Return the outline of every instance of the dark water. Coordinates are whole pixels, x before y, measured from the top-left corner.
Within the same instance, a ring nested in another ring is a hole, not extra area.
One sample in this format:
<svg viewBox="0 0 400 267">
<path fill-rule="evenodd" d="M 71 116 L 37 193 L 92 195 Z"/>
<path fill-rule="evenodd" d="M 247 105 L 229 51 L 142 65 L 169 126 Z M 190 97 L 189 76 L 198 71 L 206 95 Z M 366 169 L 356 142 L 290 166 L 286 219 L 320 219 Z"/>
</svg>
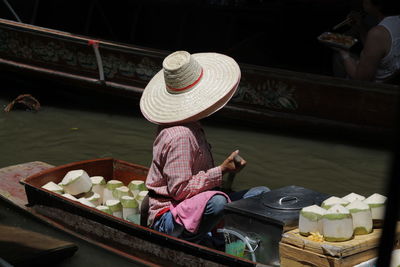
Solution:
<svg viewBox="0 0 400 267">
<path fill-rule="evenodd" d="M 37 98 L 42 102 L 42 109 L 37 113 L 18 110 L 7 113 L 0 111 L 0 167 L 37 160 L 56 165 L 82 160 L 105 157 L 112 157 L 148 166 L 151 160 L 152 144 L 156 127 L 144 119 L 139 112 L 134 101 L 121 101 L 108 98 L 101 100 L 94 95 L 86 94 L 77 98 L 71 94 L 62 94 L 54 95 L 47 93 Z M 346 142 L 336 141 L 324 141 L 313 138 L 298 137 L 254 128 L 248 128 L 237 125 L 232 126 L 207 120 L 203 124 L 208 140 L 212 145 L 216 164 L 221 163 L 230 152 L 239 149 L 241 154 L 248 162 L 246 168 L 236 176 L 233 187 L 237 190 L 260 185 L 265 185 L 273 189 L 289 185 L 296 185 L 341 197 L 348 193 L 353 192 L 366 196 L 376 192 L 384 194 L 390 158 L 390 153 L 384 149 L 350 144 Z M 63 266 L 86 266 L 95 262 L 97 266 L 129 266 L 130 262 L 119 258 L 109 253 L 61 233 L 12 209 L 4 203 L 0 201 L 0 222 L 24 227 L 77 242 L 80 248 L 75 256 L 65 262 Z M 19 93 L 12 87 L 2 91 L 0 99 L 1 109 Z"/>
</svg>

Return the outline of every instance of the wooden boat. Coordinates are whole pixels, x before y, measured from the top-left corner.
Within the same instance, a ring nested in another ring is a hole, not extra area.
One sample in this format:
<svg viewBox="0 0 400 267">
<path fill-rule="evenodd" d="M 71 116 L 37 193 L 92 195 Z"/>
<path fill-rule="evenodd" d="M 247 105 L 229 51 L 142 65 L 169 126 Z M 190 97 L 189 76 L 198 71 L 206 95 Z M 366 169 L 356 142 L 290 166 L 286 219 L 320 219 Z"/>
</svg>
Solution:
<svg viewBox="0 0 400 267">
<path fill-rule="evenodd" d="M 354 134 L 358 137 L 381 141 L 393 135 L 399 86 L 388 84 L 381 84 L 348 80 L 321 75 L 244 64 L 240 64 L 242 75 L 240 86 L 230 103 L 217 114 L 221 117 L 261 126 L 283 128 L 293 131 L 300 130 L 341 134 Z M 160 70 L 162 60 L 169 52 L 102 40 L 94 40 L 88 37 L 36 26 L 0 19 L 0 69 L 4 72 L 14 72 L 19 76 L 51 79 L 59 82 L 128 98 L 139 99 L 144 87 L 154 74 Z"/>
<path fill-rule="evenodd" d="M 49 181 L 60 182 L 68 170 L 83 169 L 90 175 L 101 175 L 110 179 L 118 179 L 126 183 L 133 179 L 145 179 L 148 169 L 142 166 L 110 158 L 105 159 L 89 160 L 55 167 L 42 162 L 31 162 L 0 169 L 0 197 L 20 208 L 32 214 L 38 218 L 60 229 L 120 255 L 149 266 L 264 266 L 246 259 L 230 255 L 226 253 L 169 236 L 140 225 L 132 223 L 71 200 L 53 192 L 40 188 Z"/>
</svg>

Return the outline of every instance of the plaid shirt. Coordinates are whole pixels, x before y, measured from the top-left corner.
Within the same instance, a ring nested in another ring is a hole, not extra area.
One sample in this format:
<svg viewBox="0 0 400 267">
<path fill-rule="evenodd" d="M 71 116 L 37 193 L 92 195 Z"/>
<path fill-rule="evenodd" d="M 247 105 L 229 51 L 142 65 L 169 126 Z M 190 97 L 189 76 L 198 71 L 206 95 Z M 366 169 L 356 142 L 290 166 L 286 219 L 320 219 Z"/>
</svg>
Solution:
<svg viewBox="0 0 400 267">
<path fill-rule="evenodd" d="M 180 202 L 197 194 L 214 188 L 221 185 L 222 179 L 221 167 L 214 167 L 214 164 L 210 146 L 206 139 L 205 134 L 199 122 L 182 125 L 167 127 L 159 126 L 157 136 L 153 145 L 153 158 L 147 178 L 146 183 L 147 188 L 157 194 L 157 198 L 150 197 L 149 202 L 149 215 L 148 224 L 152 225 L 157 214 L 162 210 L 169 207 L 171 204 L 175 206 Z"/>
</svg>

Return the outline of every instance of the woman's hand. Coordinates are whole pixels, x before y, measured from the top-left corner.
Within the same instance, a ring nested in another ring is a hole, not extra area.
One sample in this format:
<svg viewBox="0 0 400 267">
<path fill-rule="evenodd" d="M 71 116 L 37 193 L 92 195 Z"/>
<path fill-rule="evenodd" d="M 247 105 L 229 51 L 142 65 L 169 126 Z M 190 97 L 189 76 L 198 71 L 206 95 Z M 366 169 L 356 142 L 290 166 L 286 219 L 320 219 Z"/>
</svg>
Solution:
<svg viewBox="0 0 400 267">
<path fill-rule="evenodd" d="M 244 168 L 247 162 L 242 158 L 239 155 L 239 150 L 235 150 L 237 151 L 232 152 L 230 156 L 220 165 L 222 172 L 223 176 L 226 173 L 235 173 L 239 172 L 242 168 Z"/>
</svg>

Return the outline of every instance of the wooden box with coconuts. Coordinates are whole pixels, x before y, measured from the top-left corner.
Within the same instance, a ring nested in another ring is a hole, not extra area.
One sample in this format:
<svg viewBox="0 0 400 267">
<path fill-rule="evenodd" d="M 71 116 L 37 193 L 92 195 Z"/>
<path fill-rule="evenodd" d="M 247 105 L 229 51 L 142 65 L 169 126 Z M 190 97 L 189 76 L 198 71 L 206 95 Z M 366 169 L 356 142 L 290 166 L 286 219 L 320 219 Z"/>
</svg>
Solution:
<svg viewBox="0 0 400 267">
<path fill-rule="evenodd" d="M 283 234 L 280 246 L 281 266 L 352 266 L 364 262 L 377 256 L 380 235 L 382 231 L 379 227 L 382 225 L 386 201 L 386 197 L 377 193 L 372 194 L 367 198 L 355 193 L 351 193 L 341 198 L 333 196 L 323 201 L 320 206 L 314 205 L 305 207 L 300 211 L 299 218 L 299 227 Z M 396 240 L 400 239 L 396 236 Z"/>
</svg>

